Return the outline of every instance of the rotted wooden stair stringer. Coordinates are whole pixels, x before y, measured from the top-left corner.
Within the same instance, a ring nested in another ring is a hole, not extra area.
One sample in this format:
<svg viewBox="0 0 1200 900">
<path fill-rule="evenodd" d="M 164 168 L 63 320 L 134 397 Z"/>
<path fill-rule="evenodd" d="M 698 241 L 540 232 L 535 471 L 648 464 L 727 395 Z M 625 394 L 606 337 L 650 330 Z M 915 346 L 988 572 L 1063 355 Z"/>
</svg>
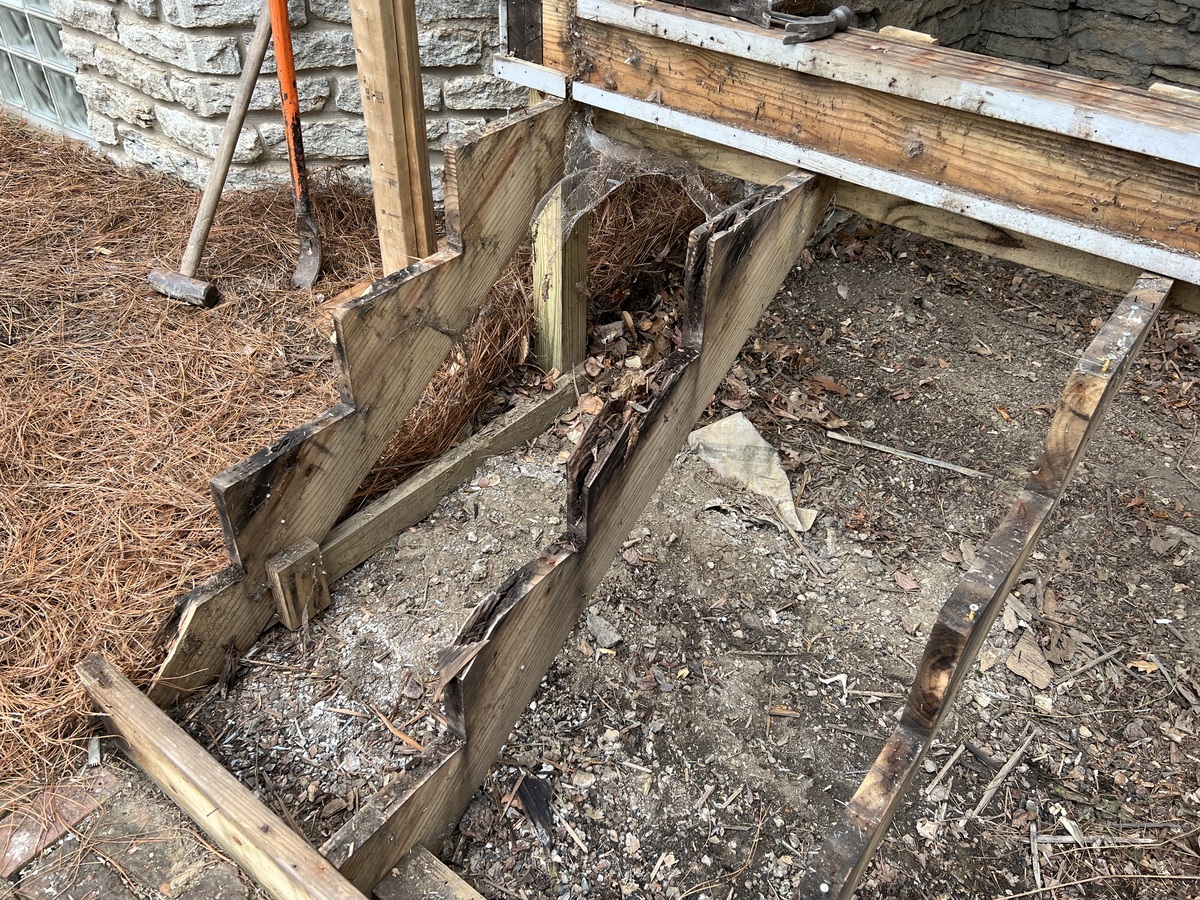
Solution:
<svg viewBox="0 0 1200 900">
<path fill-rule="evenodd" d="M 450 676 L 447 693 L 466 740 L 433 767 L 389 785 L 323 846 L 322 852 L 356 886 L 373 885 L 415 845 L 436 846 L 460 816 L 482 781 L 585 607 L 587 596 L 598 584 L 720 382 L 828 208 L 832 189 L 827 179 L 796 173 L 696 229 L 690 238 L 688 262 L 689 308 L 696 312 L 682 349 L 648 372 L 643 415 L 624 401 L 611 401 L 597 415 L 570 462 L 569 508 L 582 514 L 561 539 L 482 602 L 480 616 L 467 624 L 457 648 L 470 651 Z"/>
<path fill-rule="evenodd" d="M 1172 280 L 1144 274 L 1097 334 L 1066 383 L 1040 457 L 1023 490 L 940 611 L 898 725 L 845 808 L 844 815 L 814 857 L 797 896 L 804 898 L 834 898 L 849 900 L 926 755 L 984 641 L 1092 437 L 1172 289 Z"/>
<path fill-rule="evenodd" d="M 335 314 L 342 400 L 310 422 L 286 434 L 279 441 L 213 479 L 213 492 L 233 566 L 180 600 L 169 652 L 149 692 L 160 706 L 214 679 L 230 656 L 245 651 L 275 618 L 275 608 L 268 600 L 267 561 L 305 540 L 321 542 L 486 297 L 518 245 L 528 238 L 530 219 L 543 196 L 562 176 L 564 135 L 571 104 L 547 102 L 488 127 L 472 142 L 447 150 L 446 205 L 449 237 L 439 252 L 377 283 L 366 295 L 339 308 Z"/>
</svg>

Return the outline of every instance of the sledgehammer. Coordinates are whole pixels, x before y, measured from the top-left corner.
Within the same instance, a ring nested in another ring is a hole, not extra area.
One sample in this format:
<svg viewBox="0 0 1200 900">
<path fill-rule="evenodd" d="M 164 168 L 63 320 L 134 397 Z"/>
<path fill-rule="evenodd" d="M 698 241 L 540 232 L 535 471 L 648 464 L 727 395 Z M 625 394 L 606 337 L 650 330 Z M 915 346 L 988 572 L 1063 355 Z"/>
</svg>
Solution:
<svg viewBox="0 0 1200 900">
<path fill-rule="evenodd" d="M 215 285 L 195 278 L 247 111 L 252 93 L 263 63 L 272 34 L 270 8 L 265 3 L 258 19 L 242 72 L 234 95 L 222 138 L 207 179 L 195 220 L 178 272 L 155 268 L 149 272 L 148 280 L 151 287 L 164 296 L 198 306 L 213 307 L 220 298 Z"/>
</svg>

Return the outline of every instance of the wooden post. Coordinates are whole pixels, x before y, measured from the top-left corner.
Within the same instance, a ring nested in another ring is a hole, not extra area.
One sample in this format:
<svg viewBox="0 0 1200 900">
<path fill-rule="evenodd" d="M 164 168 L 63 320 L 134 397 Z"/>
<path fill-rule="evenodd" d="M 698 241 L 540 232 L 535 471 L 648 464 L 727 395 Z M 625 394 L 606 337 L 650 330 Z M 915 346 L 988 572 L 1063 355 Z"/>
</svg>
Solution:
<svg viewBox="0 0 1200 900">
<path fill-rule="evenodd" d="M 417 37 L 416 11 L 413 0 L 351 0 L 350 5 L 380 244 L 385 275 L 399 270 L 434 253 L 437 249 Z"/>
<path fill-rule="evenodd" d="M 585 212 L 567 234 L 565 228 L 568 212 L 564 207 L 564 188 L 561 183 L 553 189 L 535 222 L 533 248 L 533 275 L 535 310 L 538 326 L 536 347 L 539 366 L 546 372 L 556 368 L 560 373 L 568 371 L 583 361 L 586 350 L 587 300 L 586 286 L 589 215 Z"/>
<path fill-rule="evenodd" d="M 314 540 L 306 538 L 266 561 L 267 574 L 281 623 L 290 630 L 300 629 L 308 620 L 329 605 L 331 601 L 327 575 L 322 558 L 320 546 Z"/>
</svg>

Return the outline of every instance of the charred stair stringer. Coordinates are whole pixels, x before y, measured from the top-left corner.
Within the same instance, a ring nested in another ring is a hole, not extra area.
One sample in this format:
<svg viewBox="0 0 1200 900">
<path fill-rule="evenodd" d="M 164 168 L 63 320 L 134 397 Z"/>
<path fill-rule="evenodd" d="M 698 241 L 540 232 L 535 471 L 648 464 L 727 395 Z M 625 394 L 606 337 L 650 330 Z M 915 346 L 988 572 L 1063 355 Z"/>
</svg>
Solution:
<svg viewBox="0 0 1200 900">
<path fill-rule="evenodd" d="M 415 845 L 435 846 L 462 813 L 586 605 L 586 598 L 599 582 L 709 400 L 830 204 L 831 183 L 818 177 L 796 172 L 697 228 L 689 239 L 682 349 L 647 372 L 636 401 L 627 395 L 606 403 L 569 461 L 569 525 L 566 533 L 535 561 L 519 570 L 482 603 L 444 658 L 443 685 L 451 723 L 466 739 L 434 766 L 386 788 L 324 845 L 323 852 L 358 887 L 372 887 Z"/>
</svg>

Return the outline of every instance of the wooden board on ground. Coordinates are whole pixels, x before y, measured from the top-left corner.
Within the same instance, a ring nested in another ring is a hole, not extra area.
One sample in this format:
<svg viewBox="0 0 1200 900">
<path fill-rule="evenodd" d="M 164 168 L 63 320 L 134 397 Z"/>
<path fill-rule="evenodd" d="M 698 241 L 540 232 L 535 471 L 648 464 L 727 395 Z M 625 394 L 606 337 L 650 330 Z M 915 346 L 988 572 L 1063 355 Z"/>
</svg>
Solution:
<svg viewBox="0 0 1200 900">
<path fill-rule="evenodd" d="M 388 876 L 375 887 L 374 894 L 375 900 L 483 900 L 482 896 L 423 846 L 418 845 L 401 860 L 394 873 Z"/>
<path fill-rule="evenodd" d="M 335 313 L 343 400 L 332 409 L 214 479 L 212 488 L 235 569 L 193 594 L 181 608 L 176 637 L 151 691 L 156 702 L 167 703 L 180 691 L 204 685 L 220 670 L 231 643 L 244 652 L 274 617 L 273 607 L 261 600 L 267 589 L 266 560 L 304 538 L 321 542 L 482 303 L 520 242 L 528 237 L 528 225 L 542 196 L 561 178 L 564 139 L 568 105 L 550 101 L 487 128 L 475 142 L 447 151 L 446 187 L 447 249 L 385 280 Z"/>
<path fill-rule="evenodd" d="M 313 896 L 329 900 L 362 900 L 363 895 L 350 884 L 330 864 L 187 735 L 101 655 L 95 653 L 75 668 L 87 692 L 105 715 L 107 727 L 121 739 L 128 755 L 267 893 L 280 900 L 310 900 Z"/>
<path fill-rule="evenodd" d="M 434 845 L 460 815 L 582 612 L 588 592 L 598 583 L 745 340 L 828 207 L 832 186 L 820 178 L 796 175 L 698 228 L 691 238 L 687 271 L 688 314 L 684 348 L 669 357 L 658 375 L 648 375 L 663 391 L 651 399 L 644 418 L 622 418 L 627 407 L 608 404 L 599 414 L 570 461 L 569 508 L 585 513 L 563 538 L 483 602 L 467 628 L 485 634 L 465 668 L 455 677 L 459 712 L 466 734 L 465 743 L 420 777 L 391 786 L 364 807 L 322 849 L 355 885 L 373 885 L 416 844 Z M 620 431 L 610 441 L 606 429 L 614 415 L 622 419 Z"/>
<path fill-rule="evenodd" d="M 1041 530 L 1057 504 L 1094 431 L 1119 388 L 1173 285 L 1169 280 L 1144 275 L 1119 306 L 1085 352 L 1063 391 L 1040 460 L 1024 489 L 941 610 L 934 625 L 900 722 L 847 805 L 844 816 L 815 856 L 799 892 L 803 896 L 849 899 L 931 744 L 996 617 L 1034 547 Z"/>
<path fill-rule="evenodd" d="M 514 408 L 383 496 L 333 528 L 320 547 L 328 578 L 335 581 L 378 551 L 397 534 L 426 517 L 443 497 L 464 481 L 489 457 L 502 454 L 538 436 L 561 414 L 573 405 L 591 381 L 579 370 L 560 377 L 552 390 L 534 398 L 521 400 Z"/>
</svg>

